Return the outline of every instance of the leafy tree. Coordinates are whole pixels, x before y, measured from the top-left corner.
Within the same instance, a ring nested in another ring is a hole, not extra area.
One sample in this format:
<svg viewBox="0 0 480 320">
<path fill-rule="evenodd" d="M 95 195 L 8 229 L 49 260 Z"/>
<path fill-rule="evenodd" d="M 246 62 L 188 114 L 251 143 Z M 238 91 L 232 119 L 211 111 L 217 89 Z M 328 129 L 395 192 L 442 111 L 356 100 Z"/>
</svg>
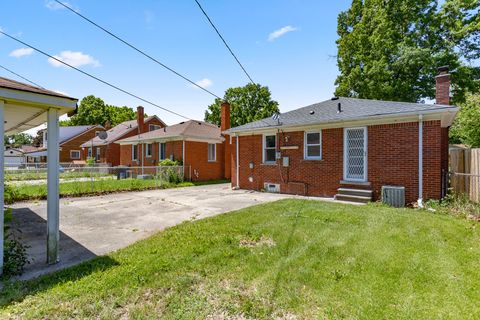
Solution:
<svg viewBox="0 0 480 320">
<path fill-rule="evenodd" d="M 271 98 L 271 94 L 268 87 L 250 83 L 243 87 L 228 88 L 225 93 L 224 100 L 216 98 L 214 104 L 211 104 L 205 112 L 205 121 L 215 124 L 220 125 L 220 112 L 222 101 L 227 100 L 231 106 L 231 126 L 233 127 L 272 116 L 275 112 L 279 112 L 278 103 Z"/>
<path fill-rule="evenodd" d="M 436 0 L 353 0 L 350 9 L 339 14 L 337 32 L 340 37 L 337 41 L 338 51 L 337 61 L 340 73 L 336 80 L 336 95 L 371 99 L 394 100 L 417 102 L 427 98 L 433 99 L 435 95 L 435 78 L 438 66 L 449 65 L 452 73 L 453 97 L 454 102 L 464 101 L 466 92 L 476 92 L 479 88 L 480 70 L 469 63 L 480 57 L 480 0 L 446 0 L 440 8 Z"/>
<path fill-rule="evenodd" d="M 98 124 L 103 125 L 108 121 L 113 126 L 125 121 L 135 119 L 136 115 L 133 109 L 126 106 L 118 107 L 112 105 L 108 105 L 100 98 L 90 95 L 83 98 L 80 103 L 77 114 L 66 120 L 60 122 L 60 125 L 64 126 L 77 125 L 96 125 Z"/>
<path fill-rule="evenodd" d="M 467 94 L 465 103 L 460 104 L 460 110 L 450 131 L 450 141 L 456 143 L 462 143 L 473 148 L 480 148 L 480 94 Z"/>
<path fill-rule="evenodd" d="M 23 145 L 28 145 L 32 144 L 33 138 L 32 136 L 26 133 L 18 133 L 13 135 L 5 136 L 5 145 L 9 145 L 16 148 L 20 147 Z"/>
</svg>

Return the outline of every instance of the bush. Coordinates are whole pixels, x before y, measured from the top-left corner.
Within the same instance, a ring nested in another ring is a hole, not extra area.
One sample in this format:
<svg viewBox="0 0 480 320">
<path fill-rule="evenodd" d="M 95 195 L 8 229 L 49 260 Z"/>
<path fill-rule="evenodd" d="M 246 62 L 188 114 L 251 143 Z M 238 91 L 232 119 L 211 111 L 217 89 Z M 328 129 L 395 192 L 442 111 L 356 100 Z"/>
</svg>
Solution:
<svg viewBox="0 0 480 320">
<path fill-rule="evenodd" d="M 159 166 L 179 166 L 183 164 L 179 161 L 175 161 L 170 159 L 165 159 L 159 162 Z"/>
<path fill-rule="evenodd" d="M 7 279 L 13 276 L 22 274 L 26 264 L 30 263 L 27 257 L 27 253 L 26 251 L 28 247 L 26 246 L 20 241 L 21 239 L 15 236 L 15 233 L 9 225 L 8 223 L 12 221 L 12 213 L 11 209 L 5 210 L 4 223 L 4 260 L 3 273 L 2 277 Z"/>
</svg>

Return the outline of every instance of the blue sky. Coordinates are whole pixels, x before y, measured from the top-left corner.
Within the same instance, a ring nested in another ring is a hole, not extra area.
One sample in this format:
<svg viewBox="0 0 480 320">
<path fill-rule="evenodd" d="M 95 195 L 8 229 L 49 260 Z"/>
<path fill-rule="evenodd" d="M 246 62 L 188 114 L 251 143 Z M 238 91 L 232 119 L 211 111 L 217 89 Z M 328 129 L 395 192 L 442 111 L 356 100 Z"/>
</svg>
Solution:
<svg viewBox="0 0 480 320">
<path fill-rule="evenodd" d="M 327 99 L 333 96 L 335 78 L 338 73 L 336 65 L 336 20 L 339 12 L 348 8 L 351 1 L 285 0 L 266 1 L 250 0 L 224 1 L 202 0 L 201 3 L 255 81 L 269 87 L 282 112 Z M 158 104 L 194 119 L 203 119 L 205 109 L 214 98 L 155 64 L 66 10 L 48 0 L 2 0 L 0 29 L 51 54 L 62 57 L 84 70 Z M 228 87 L 245 85 L 248 80 L 219 39 L 193 0 L 169 1 L 139 0 L 135 1 L 91 0 L 68 0 L 68 4 L 93 20 L 149 53 L 164 63 L 195 81 L 199 81 L 220 97 Z M 169 125 L 183 120 L 139 101 L 64 67 L 49 63 L 44 56 L 24 50 L 22 46 L 5 37 L 0 37 L 0 63 L 46 88 L 59 91 L 80 99 L 92 93 L 110 104 L 135 106 L 142 104 L 149 115 L 156 114 Z M 0 69 L 0 76 L 16 78 Z"/>
</svg>

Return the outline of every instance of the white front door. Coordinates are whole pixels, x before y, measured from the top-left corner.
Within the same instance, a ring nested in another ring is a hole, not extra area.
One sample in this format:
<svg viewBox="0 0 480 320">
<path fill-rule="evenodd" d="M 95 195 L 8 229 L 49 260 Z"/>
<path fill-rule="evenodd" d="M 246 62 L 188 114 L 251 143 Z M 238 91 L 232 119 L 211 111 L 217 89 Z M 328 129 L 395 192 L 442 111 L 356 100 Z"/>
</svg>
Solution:
<svg viewBox="0 0 480 320">
<path fill-rule="evenodd" d="M 356 128 L 344 128 L 344 180 L 361 182 L 367 180 L 367 127 L 360 127 Z"/>
</svg>

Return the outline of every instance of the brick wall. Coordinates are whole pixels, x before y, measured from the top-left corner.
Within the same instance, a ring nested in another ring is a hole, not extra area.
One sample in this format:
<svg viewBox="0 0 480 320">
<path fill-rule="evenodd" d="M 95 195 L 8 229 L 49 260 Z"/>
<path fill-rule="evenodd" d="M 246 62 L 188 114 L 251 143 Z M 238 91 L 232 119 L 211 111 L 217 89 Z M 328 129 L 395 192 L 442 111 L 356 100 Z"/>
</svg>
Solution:
<svg viewBox="0 0 480 320">
<path fill-rule="evenodd" d="M 185 141 L 185 165 L 190 166 L 192 175 L 192 180 L 206 181 L 209 180 L 215 180 L 224 178 L 224 147 L 223 143 L 216 143 L 216 160 L 211 162 L 208 161 L 208 142 L 201 142 Z"/>
<path fill-rule="evenodd" d="M 65 163 L 81 160 L 84 160 L 83 155 L 82 149 L 80 146 L 84 143 L 95 137 L 95 132 L 103 129 L 95 127 L 90 129 L 70 140 L 69 140 L 59 146 L 61 149 L 59 155 L 60 162 Z M 70 152 L 74 150 L 80 151 L 80 158 L 78 159 L 71 158 Z"/>
<path fill-rule="evenodd" d="M 263 188 L 265 182 L 281 184 L 281 192 L 288 193 L 333 197 L 339 187 L 344 186 L 339 183 L 343 178 L 343 128 L 322 129 L 322 160 L 304 160 L 304 132 L 277 133 L 277 146 L 297 146 L 299 149 L 282 150 L 282 156 L 288 156 L 290 161 L 290 167 L 281 167 L 281 161 L 277 161 L 277 165 L 270 165 L 262 164 L 262 135 L 241 136 L 239 140 L 240 188 L 259 190 Z M 406 187 L 406 203 L 414 202 L 418 197 L 418 122 L 408 123 L 368 126 L 368 181 L 372 184 L 368 187 L 374 191 L 374 199 L 379 199 L 381 185 L 402 185 Z M 424 199 L 433 198 L 437 200 L 440 196 L 442 159 L 445 163 L 445 143 L 442 144 L 442 139 L 445 135 L 445 130 L 441 128 L 439 121 L 426 121 L 424 125 Z M 236 137 L 232 141 L 232 185 L 236 186 Z"/>
<path fill-rule="evenodd" d="M 185 141 L 185 159 L 184 164 L 190 172 L 186 172 L 188 177 L 191 171 L 192 180 L 200 180 L 202 181 L 220 179 L 224 178 L 223 166 L 224 152 L 222 143 L 216 144 L 216 161 L 212 162 L 208 162 L 208 143 L 204 142 L 199 142 Z M 183 141 L 172 141 L 166 143 L 166 159 L 173 155 L 173 160 L 183 161 Z M 120 145 L 120 159 L 121 165 L 132 166 L 140 166 L 142 161 L 132 161 L 132 145 Z M 159 159 L 159 144 L 154 142 L 153 146 L 152 157 L 144 157 L 144 166 L 153 166 L 158 165 Z M 138 155 L 142 155 L 142 146 L 138 144 Z"/>
</svg>

